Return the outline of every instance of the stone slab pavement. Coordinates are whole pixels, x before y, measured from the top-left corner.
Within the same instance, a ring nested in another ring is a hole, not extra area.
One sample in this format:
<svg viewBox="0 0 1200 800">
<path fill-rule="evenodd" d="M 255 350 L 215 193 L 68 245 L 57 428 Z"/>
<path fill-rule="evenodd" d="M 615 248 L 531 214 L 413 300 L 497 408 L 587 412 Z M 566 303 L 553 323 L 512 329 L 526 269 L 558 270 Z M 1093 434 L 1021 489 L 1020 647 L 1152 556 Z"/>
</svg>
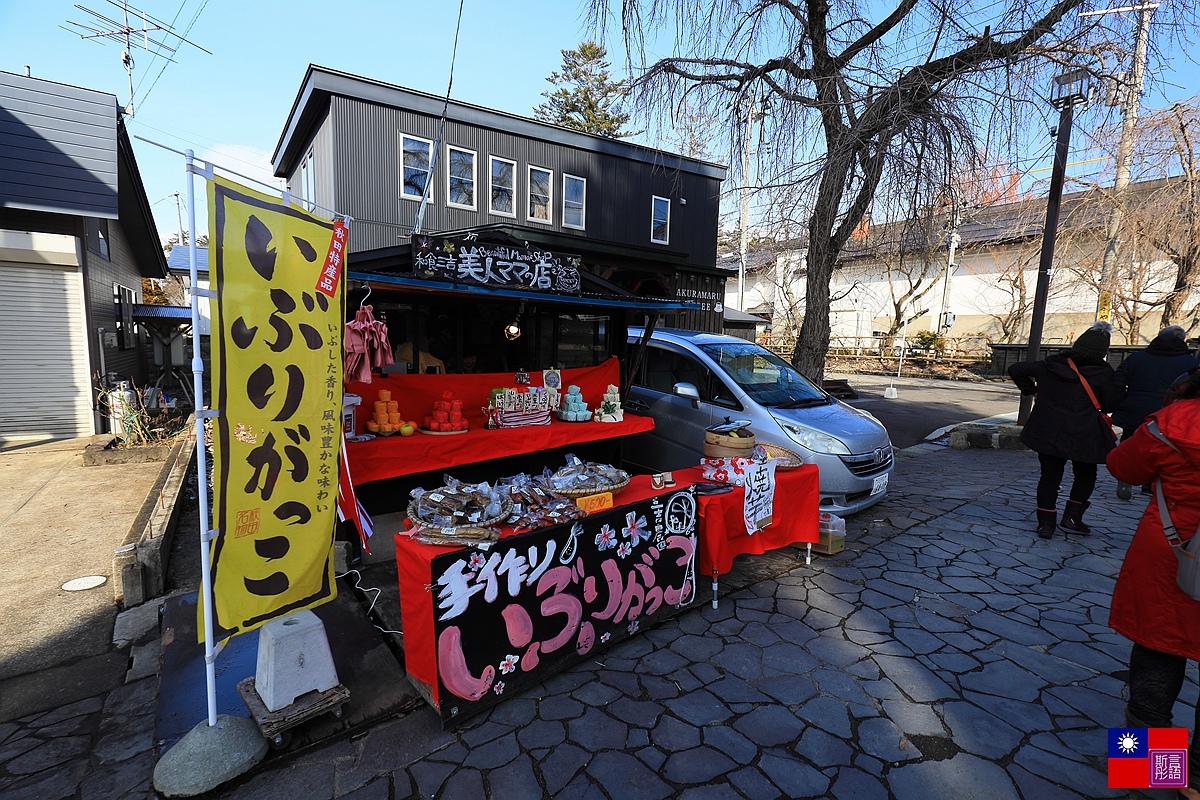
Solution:
<svg viewBox="0 0 1200 800">
<path fill-rule="evenodd" d="M 960 451 L 924 444 L 901 453 L 888 500 L 848 520 L 847 550 L 724 597 L 718 609 L 698 607 L 514 697 L 451 732 L 442 731 L 431 708 L 304 754 L 214 794 L 222 798 L 472 798 L 495 797 L 648 798 L 831 797 L 839 800 L 969 798 L 1052 800 L 1056 798 L 1173 797 L 1106 788 L 1106 725 L 1121 725 L 1128 643 L 1105 626 L 1112 586 L 1142 504 L 1115 500 L 1115 482 L 1102 478 L 1091 510 L 1092 536 L 1037 540 L 1032 517 L 1037 461 L 1030 452 Z M 1195 703 L 1198 688 L 1193 664 L 1183 699 Z"/>
<path fill-rule="evenodd" d="M 729 594 L 715 611 L 704 603 L 445 732 L 430 708 L 292 755 L 211 793 L 215 798 L 346 798 L 387 800 L 410 797 L 735 798 L 1024 798 L 1171 797 L 1166 793 L 1108 790 L 1105 781 L 1106 726 L 1121 724 L 1128 643 L 1105 627 L 1111 587 L 1144 500 L 1118 501 L 1113 480 L 1102 477 L 1089 516 L 1092 536 L 1037 540 L 1032 515 L 1036 460 L 1029 452 L 967 450 L 921 445 L 900 453 L 888 499 L 848 521 L 847 549 Z M 11 798 L 151 797 L 143 712 L 156 684 L 149 677 L 68 706 L 0 723 L 0 796 Z M 1182 699 L 1197 701 L 1196 672 L 1192 664 Z M 73 734 L 72 720 L 86 719 L 86 735 Z"/>
</svg>

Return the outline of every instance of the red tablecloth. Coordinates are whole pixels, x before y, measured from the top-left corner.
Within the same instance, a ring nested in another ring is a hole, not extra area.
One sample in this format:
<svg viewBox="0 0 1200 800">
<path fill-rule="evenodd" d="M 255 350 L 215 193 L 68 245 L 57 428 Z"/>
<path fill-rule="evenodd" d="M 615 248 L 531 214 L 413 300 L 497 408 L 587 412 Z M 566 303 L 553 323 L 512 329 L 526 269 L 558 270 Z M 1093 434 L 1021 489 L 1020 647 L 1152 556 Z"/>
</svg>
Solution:
<svg viewBox="0 0 1200 800">
<path fill-rule="evenodd" d="M 357 412 L 360 431 L 371 416 L 380 389 L 390 389 L 405 419 L 421 422 L 446 390 L 464 402 L 463 413 L 472 426 L 468 432 L 454 435 L 430 435 L 418 433 L 405 438 L 397 434 L 364 442 L 348 442 L 347 451 L 350 473 L 356 485 L 383 479 L 571 445 L 631 435 L 654 429 L 653 419 L 630 414 L 621 422 L 613 423 L 552 421 L 549 425 L 489 430 L 483 429 L 485 408 L 491 388 L 515 386 L 511 372 L 461 375 L 384 375 L 370 384 L 351 382 L 346 390 L 363 398 Z M 578 384 L 588 405 L 595 408 L 609 384 L 619 384 L 619 363 L 614 357 L 595 367 L 562 370 L 564 387 Z M 542 373 L 530 373 L 531 385 L 542 386 Z"/>
<path fill-rule="evenodd" d="M 799 469 L 777 472 L 773 523 L 753 535 L 747 535 L 743 518 L 744 490 L 738 487 L 723 494 L 699 496 L 699 559 L 697 575 L 713 576 L 728 572 L 736 554 L 759 554 L 794 543 L 818 541 L 818 519 L 819 509 L 818 470 L 815 465 L 805 465 Z M 435 556 L 454 551 L 454 547 L 435 546 L 416 542 L 403 533 L 396 533 L 395 539 L 406 669 L 410 675 L 429 686 L 436 702 L 438 689 L 434 634 L 431 562 Z M 629 486 L 616 497 L 620 505 L 626 505 L 702 481 L 701 468 L 674 471 L 677 486 L 669 489 L 653 489 L 650 476 L 633 476 Z M 510 528 L 501 527 L 501 538 L 516 535 Z"/>
</svg>

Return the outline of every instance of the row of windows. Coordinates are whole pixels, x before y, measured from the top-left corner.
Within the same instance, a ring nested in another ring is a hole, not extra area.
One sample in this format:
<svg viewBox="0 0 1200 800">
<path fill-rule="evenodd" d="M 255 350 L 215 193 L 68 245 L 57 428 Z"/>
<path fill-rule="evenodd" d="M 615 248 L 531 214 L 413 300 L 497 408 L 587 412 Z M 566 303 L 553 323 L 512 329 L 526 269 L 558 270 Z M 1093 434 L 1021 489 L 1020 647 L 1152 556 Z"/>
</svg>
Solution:
<svg viewBox="0 0 1200 800">
<path fill-rule="evenodd" d="M 448 207 L 478 211 L 476 152 L 448 144 L 446 150 L 447 170 L 446 195 Z M 404 134 L 402 138 L 402 172 L 401 197 L 420 201 L 427 189 L 432 167 L 433 142 Z M 513 218 L 517 217 L 517 162 L 497 156 L 490 156 L 488 160 L 488 213 Z M 553 225 L 554 191 L 555 184 L 553 170 L 528 164 L 524 213 L 527 222 Z M 586 229 L 586 178 L 563 173 L 561 185 L 561 225 L 566 228 L 581 230 Z M 669 245 L 670 202 L 668 198 L 654 196 L 652 200 L 650 240 L 655 243 Z"/>
</svg>

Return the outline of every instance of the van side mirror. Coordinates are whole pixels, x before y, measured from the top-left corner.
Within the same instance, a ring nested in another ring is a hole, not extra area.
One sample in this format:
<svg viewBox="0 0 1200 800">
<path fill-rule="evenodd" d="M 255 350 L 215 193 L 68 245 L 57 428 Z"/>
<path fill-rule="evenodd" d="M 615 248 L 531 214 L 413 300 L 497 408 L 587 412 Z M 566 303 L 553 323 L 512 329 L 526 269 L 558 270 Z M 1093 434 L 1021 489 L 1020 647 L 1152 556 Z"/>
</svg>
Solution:
<svg viewBox="0 0 1200 800">
<path fill-rule="evenodd" d="M 698 404 L 700 400 L 700 396 L 698 390 L 694 384 L 687 382 L 678 382 L 673 385 L 672 393 L 676 396 L 686 399 Z"/>
</svg>

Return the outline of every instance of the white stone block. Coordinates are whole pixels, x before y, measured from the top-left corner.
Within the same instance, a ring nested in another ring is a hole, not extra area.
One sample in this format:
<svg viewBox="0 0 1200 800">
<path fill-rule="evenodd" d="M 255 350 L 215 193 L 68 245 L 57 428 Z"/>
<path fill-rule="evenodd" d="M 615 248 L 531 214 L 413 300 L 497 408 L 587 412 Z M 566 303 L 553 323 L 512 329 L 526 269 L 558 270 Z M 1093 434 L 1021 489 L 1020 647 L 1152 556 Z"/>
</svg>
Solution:
<svg viewBox="0 0 1200 800">
<path fill-rule="evenodd" d="M 326 691 L 339 684 L 323 623 L 311 610 L 301 610 L 267 623 L 260 628 L 255 687 L 265 706 L 273 712 L 292 704 L 299 697 L 310 691 Z"/>
</svg>

